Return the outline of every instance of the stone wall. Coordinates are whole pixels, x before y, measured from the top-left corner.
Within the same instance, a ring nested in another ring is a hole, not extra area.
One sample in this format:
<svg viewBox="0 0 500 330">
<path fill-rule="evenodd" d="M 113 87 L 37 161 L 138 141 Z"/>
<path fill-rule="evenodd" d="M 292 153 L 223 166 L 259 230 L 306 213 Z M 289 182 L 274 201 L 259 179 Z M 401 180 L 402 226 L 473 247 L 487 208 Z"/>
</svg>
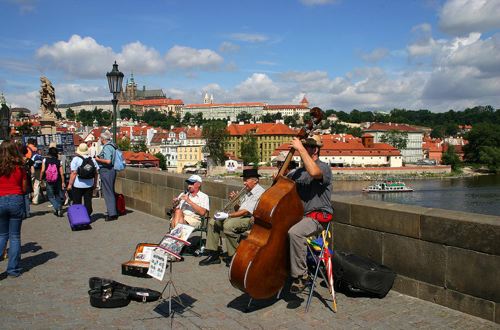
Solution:
<svg viewBox="0 0 500 330">
<path fill-rule="evenodd" d="M 363 200 L 357 197 L 334 196 L 332 201 L 335 209 L 334 244 L 337 249 L 349 251 L 369 258 L 391 268 L 398 273 L 393 289 L 402 293 L 416 297 L 500 323 L 500 226 L 500 217 L 483 215 L 406 205 Z M 118 175 L 116 186 L 117 190 L 125 195 L 127 206 L 163 218 L 170 207 L 172 199 L 184 190 L 184 181 L 188 175 L 180 175 L 143 169 L 128 169 Z M 229 192 L 241 190 L 241 181 L 234 181 L 229 184 L 207 179 L 203 184 L 203 191 L 209 195 L 211 213 L 221 209 Z"/>
</svg>

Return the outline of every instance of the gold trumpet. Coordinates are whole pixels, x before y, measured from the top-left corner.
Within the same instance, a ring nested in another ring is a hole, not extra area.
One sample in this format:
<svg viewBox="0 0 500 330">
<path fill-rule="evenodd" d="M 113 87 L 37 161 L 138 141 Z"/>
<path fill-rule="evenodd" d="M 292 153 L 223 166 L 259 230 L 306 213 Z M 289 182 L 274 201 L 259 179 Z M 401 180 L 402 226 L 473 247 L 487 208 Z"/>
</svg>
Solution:
<svg viewBox="0 0 500 330">
<path fill-rule="evenodd" d="M 223 207 L 222 212 L 224 212 L 228 213 L 229 210 L 232 206 L 234 209 L 235 212 L 239 207 L 240 206 L 236 203 L 239 202 L 244 193 L 246 193 L 246 187 L 244 187 Z"/>
</svg>

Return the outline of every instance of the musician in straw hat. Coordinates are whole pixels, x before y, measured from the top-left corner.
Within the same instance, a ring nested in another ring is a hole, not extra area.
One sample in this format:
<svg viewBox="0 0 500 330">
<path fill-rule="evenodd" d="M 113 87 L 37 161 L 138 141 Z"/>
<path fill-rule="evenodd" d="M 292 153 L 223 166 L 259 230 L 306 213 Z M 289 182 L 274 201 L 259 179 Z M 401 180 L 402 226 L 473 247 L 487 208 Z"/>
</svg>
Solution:
<svg viewBox="0 0 500 330">
<path fill-rule="evenodd" d="M 321 232 L 332 218 L 333 209 L 331 205 L 332 179 L 332 174 L 330 166 L 319 159 L 320 150 L 323 145 L 320 136 L 316 135 L 302 140 L 295 138 L 292 141 L 292 146 L 300 155 L 303 165 L 294 171 L 289 173 L 288 177 L 295 181 L 298 193 L 304 205 L 304 217 L 288 231 L 290 246 L 290 254 L 291 274 L 293 281 L 290 290 L 293 293 L 299 293 L 304 289 L 308 281 L 306 260 L 307 250 L 307 238 Z"/>
<path fill-rule="evenodd" d="M 214 219 L 210 219 L 208 226 L 206 247 L 209 252 L 208 257 L 200 261 L 198 265 L 203 266 L 221 263 L 219 247 L 220 234 L 223 232 L 226 239 L 227 257 L 225 260 L 226 266 L 229 266 L 238 245 L 238 240 L 239 236 L 250 228 L 252 214 L 256 206 L 259 199 L 265 190 L 259 183 L 259 178 L 258 169 L 244 169 L 242 175 L 244 187 L 240 193 L 244 193 L 241 200 L 241 204 L 238 209 L 232 212 L 219 212 L 214 215 Z M 229 196 L 231 201 L 239 199 L 239 193 L 233 191 Z"/>
</svg>

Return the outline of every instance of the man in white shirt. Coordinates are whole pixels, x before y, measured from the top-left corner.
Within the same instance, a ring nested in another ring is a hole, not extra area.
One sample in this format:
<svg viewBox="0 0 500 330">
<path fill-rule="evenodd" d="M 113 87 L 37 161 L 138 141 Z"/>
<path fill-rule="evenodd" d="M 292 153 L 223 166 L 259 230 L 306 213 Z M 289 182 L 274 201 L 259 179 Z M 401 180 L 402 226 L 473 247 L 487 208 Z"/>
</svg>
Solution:
<svg viewBox="0 0 500 330">
<path fill-rule="evenodd" d="M 232 258 L 235 253 L 240 235 L 249 229 L 251 225 L 252 215 L 256 207 L 258 201 L 265 190 L 259 183 L 259 175 L 257 169 L 244 169 L 242 177 L 244 182 L 244 187 L 245 191 L 240 200 L 241 204 L 238 209 L 232 212 L 219 212 L 214 215 L 214 219 L 210 219 L 207 232 L 207 242 L 206 246 L 208 253 L 208 257 L 200 261 L 198 265 L 203 266 L 221 263 L 220 257 L 219 246 L 220 234 L 223 232 L 226 239 L 227 257 L 225 260 L 226 266 L 229 266 Z M 232 192 L 229 197 L 232 200 L 238 196 L 237 192 Z"/>
<path fill-rule="evenodd" d="M 188 185 L 187 192 L 180 195 L 180 196 L 173 200 L 173 204 L 179 202 L 178 206 L 175 210 L 171 222 L 172 220 L 171 228 L 174 228 L 178 223 L 187 224 L 196 228 L 199 228 L 201 224 L 201 217 L 209 213 L 209 197 L 201 191 L 202 178 L 198 175 L 192 175 L 185 181 Z"/>
</svg>

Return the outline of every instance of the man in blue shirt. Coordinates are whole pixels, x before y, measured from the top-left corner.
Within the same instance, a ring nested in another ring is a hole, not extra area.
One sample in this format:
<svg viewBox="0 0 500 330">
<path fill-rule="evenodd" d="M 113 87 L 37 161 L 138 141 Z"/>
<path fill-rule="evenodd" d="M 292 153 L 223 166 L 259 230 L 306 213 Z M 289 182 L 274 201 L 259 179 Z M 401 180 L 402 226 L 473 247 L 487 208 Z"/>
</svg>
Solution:
<svg viewBox="0 0 500 330">
<path fill-rule="evenodd" d="M 114 164 L 116 146 L 111 141 L 111 135 L 109 131 L 101 132 L 100 139 L 103 146 L 100 154 L 95 158 L 100 166 L 99 174 L 100 172 L 103 194 L 107 210 L 107 215 L 105 220 L 108 221 L 116 220 L 118 216 L 116 205 L 115 190 L 116 172 L 113 166 Z"/>
</svg>

